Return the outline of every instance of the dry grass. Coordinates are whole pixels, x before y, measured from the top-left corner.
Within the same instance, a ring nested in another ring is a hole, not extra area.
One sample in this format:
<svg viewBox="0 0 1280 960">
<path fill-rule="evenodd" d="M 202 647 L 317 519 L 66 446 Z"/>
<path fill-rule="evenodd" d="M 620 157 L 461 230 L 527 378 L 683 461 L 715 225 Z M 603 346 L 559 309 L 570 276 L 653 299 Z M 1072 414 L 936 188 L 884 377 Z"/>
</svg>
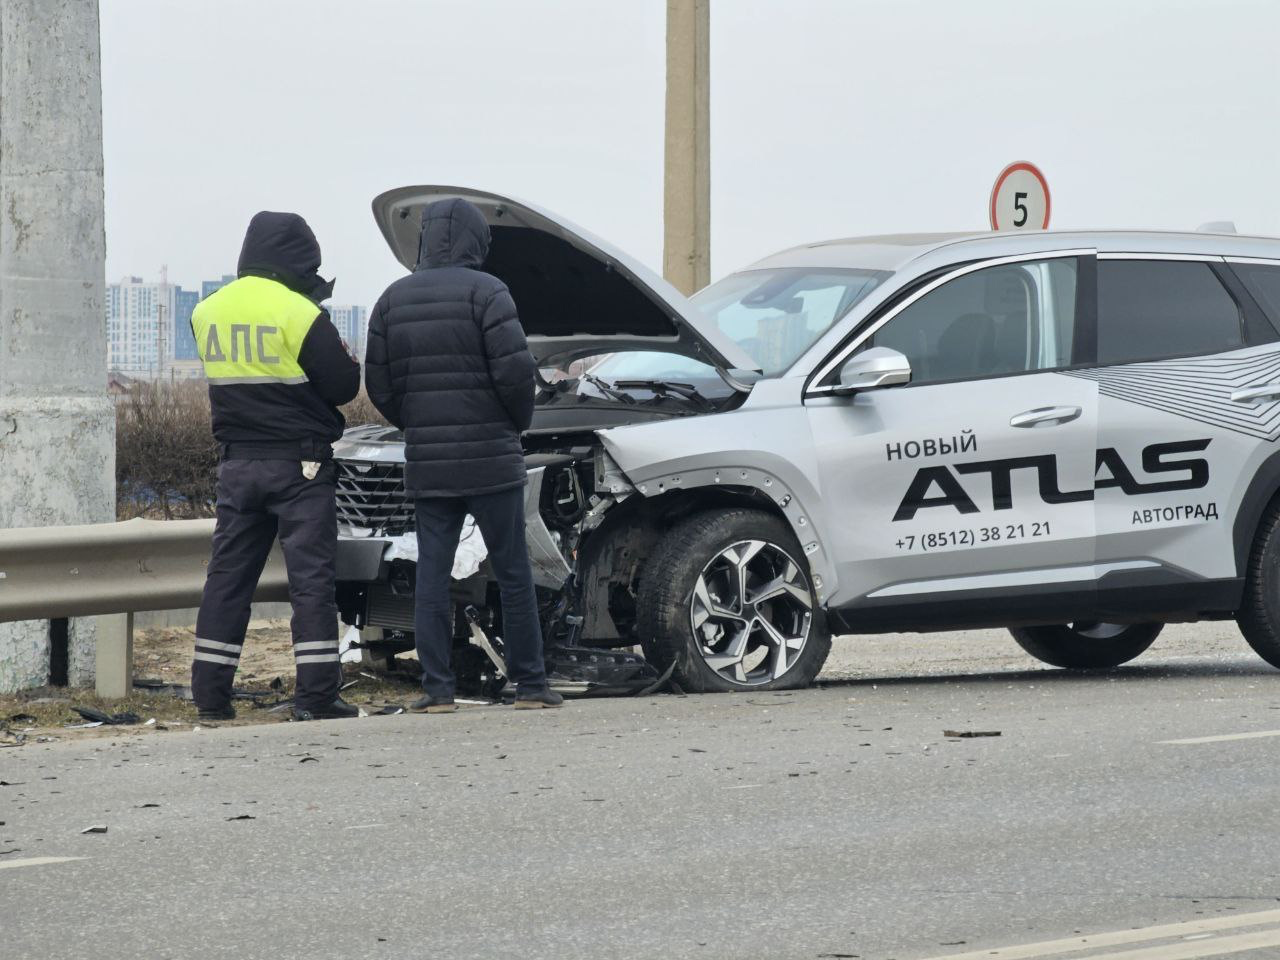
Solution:
<svg viewBox="0 0 1280 960">
<path fill-rule="evenodd" d="M 135 383 L 128 394 L 117 401 L 116 470 L 118 520 L 144 516 L 162 519 L 203 517 L 212 516 L 218 452 L 212 433 L 207 387 L 203 382 L 159 383 Z"/>
<path fill-rule="evenodd" d="M 373 423 L 387 425 L 387 421 L 376 409 L 362 388 L 356 398 L 340 409 L 343 414 L 349 427 Z"/>
</svg>

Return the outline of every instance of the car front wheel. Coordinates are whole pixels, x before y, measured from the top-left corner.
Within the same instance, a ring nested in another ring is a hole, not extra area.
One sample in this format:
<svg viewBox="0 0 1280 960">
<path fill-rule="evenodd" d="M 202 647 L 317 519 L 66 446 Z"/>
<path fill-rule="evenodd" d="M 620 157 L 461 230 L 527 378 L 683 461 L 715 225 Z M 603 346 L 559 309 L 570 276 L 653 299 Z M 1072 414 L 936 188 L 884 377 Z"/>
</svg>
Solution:
<svg viewBox="0 0 1280 960">
<path fill-rule="evenodd" d="M 662 672 L 674 663 L 673 678 L 684 688 L 696 692 L 785 689 L 807 686 L 817 676 L 830 650 L 830 634 L 815 597 L 808 568 L 799 544 L 783 519 L 758 510 L 733 508 L 694 515 L 669 529 L 642 574 L 638 602 L 638 626 L 646 657 Z"/>
<path fill-rule="evenodd" d="M 1066 625 L 1036 626 L 1010 629 L 1015 641 L 1030 655 L 1053 666 L 1071 669 L 1102 669 L 1114 667 L 1134 659 L 1149 648 L 1161 631 L 1164 624 L 1118 624 L 1089 621 L 1081 621 Z"/>
</svg>

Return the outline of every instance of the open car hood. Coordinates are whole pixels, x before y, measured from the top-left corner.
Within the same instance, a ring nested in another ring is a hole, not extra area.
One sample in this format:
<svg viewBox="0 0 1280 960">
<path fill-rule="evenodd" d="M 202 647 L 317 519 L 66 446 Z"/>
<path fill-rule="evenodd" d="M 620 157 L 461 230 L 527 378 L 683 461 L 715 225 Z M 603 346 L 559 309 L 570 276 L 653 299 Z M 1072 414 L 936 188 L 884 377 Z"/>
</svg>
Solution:
<svg viewBox="0 0 1280 960">
<path fill-rule="evenodd" d="M 377 196 L 372 203 L 374 217 L 397 259 L 411 271 L 418 261 L 421 213 L 424 207 L 435 200 L 459 197 L 474 203 L 483 213 L 491 229 L 492 245 L 483 268 L 509 286 L 532 352 L 540 366 L 564 365 L 583 357 L 627 350 L 655 350 L 681 354 L 717 367 L 731 376 L 759 371 L 759 365 L 670 284 L 635 259 L 554 214 L 520 200 L 466 188 L 428 185 L 396 188 Z"/>
</svg>

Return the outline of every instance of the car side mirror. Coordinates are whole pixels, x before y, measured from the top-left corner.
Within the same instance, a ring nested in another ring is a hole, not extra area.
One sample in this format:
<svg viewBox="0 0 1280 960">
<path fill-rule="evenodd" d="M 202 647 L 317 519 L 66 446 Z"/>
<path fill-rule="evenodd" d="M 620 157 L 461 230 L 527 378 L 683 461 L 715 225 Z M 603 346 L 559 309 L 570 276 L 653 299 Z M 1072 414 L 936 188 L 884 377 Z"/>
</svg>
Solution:
<svg viewBox="0 0 1280 960">
<path fill-rule="evenodd" d="M 909 360 L 901 352 L 885 347 L 874 347 L 848 358 L 840 368 L 838 385 L 834 392 L 838 395 L 850 395 L 861 391 L 905 384 L 910 382 L 912 374 Z"/>
</svg>

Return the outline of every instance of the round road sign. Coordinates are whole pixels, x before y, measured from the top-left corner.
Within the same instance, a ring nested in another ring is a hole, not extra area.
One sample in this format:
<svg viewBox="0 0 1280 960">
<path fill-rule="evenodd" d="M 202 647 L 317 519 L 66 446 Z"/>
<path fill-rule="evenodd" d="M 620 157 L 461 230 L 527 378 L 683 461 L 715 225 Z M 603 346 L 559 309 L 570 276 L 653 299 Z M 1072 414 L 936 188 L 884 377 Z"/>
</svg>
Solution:
<svg viewBox="0 0 1280 960">
<path fill-rule="evenodd" d="M 1046 179 L 1043 174 L 1034 164 L 1025 161 L 1009 164 L 998 176 L 992 189 L 990 199 L 990 226 L 995 231 L 1048 229 L 1050 217 L 1050 194 Z"/>
</svg>

